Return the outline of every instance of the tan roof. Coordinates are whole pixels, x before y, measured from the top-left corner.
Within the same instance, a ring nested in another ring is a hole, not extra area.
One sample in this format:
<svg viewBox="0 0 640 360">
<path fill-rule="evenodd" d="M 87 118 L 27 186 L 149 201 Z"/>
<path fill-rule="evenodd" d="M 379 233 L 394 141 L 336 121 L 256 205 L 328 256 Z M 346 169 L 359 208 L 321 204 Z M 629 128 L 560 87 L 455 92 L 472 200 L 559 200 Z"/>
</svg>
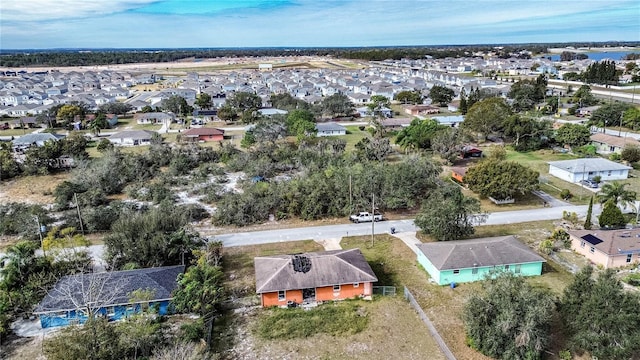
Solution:
<svg viewBox="0 0 640 360">
<path fill-rule="evenodd" d="M 497 237 L 452 241 L 446 241 L 430 243 L 417 244 L 418 248 L 438 270 L 462 269 L 476 267 L 497 266 L 509 264 L 520 264 L 536 262 L 546 262 L 543 258 L 512 236 L 506 236 L 504 237 Z"/>
<path fill-rule="evenodd" d="M 583 230 L 567 231 L 571 236 L 583 240 L 600 251 L 609 255 L 616 255 L 627 252 L 640 252 L 640 229 L 623 229 L 621 230 Z"/>
<path fill-rule="evenodd" d="M 295 271 L 292 261 L 296 255 L 277 255 L 254 258 L 256 283 L 256 292 L 260 293 L 311 288 L 362 282 L 376 282 L 377 278 L 359 249 L 350 249 L 300 254 L 298 255 L 308 259 L 311 265 L 307 272 Z"/>
<path fill-rule="evenodd" d="M 591 141 L 597 142 L 617 147 L 622 148 L 627 144 L 640 146 L 640 142 L 633 138 L 627 137 L 625 138 L 606 134 L 602 133 L 598 133 L 591 135 Z"/>
<path fill-rule="evenodd" d="M 467 168 L 463 167 L 452 167 L 451 170 L 454 173 L 458 174 L 462 176 L 465 176 L 467 171 Z"/>
</svg>

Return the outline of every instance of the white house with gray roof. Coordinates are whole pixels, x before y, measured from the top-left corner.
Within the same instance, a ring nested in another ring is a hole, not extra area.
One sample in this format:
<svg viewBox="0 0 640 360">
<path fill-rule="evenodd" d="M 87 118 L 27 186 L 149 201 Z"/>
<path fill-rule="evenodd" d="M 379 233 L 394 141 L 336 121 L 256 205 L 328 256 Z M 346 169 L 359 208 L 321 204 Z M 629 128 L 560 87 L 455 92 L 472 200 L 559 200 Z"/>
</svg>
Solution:
<svg viewBox="0 0 640 360">
<path fill-rule="evenodd" d="M 346 135 L 346 128 L 338 123 L 332 122 L 325 123 L 316 123 L 317 137 L 336 136 L 342 136 Z"/>
<path fill-rule="evenodd" d="M 549 166 L 549 174 L 569 182 L 576 183 L 585 180 L 590 180 L 599 175 L 602 181 L 619 180 L 627 179 L 631 167 L 602 158 L 584 158 L 579 159 L 548 162 Z"/>
</svg>

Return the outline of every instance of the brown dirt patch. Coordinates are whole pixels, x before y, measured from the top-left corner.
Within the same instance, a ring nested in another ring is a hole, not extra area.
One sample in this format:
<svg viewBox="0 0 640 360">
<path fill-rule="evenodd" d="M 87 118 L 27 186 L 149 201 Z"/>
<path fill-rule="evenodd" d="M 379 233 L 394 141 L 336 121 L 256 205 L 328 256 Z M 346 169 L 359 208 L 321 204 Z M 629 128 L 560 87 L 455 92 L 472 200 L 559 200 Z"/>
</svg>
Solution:
<svg viewBox="0 0 640 360">
<path fill-rule="evenodd" d="M 54 200 L 52 193 L 56 186 L 62 182 L 69 179 L 70 174 L 67 172 L 50 175 L 40 176 L 27 176 L 0 183 L 0 203 L 18 202 L 36 204 L 51 204 Z"/>
</svg>

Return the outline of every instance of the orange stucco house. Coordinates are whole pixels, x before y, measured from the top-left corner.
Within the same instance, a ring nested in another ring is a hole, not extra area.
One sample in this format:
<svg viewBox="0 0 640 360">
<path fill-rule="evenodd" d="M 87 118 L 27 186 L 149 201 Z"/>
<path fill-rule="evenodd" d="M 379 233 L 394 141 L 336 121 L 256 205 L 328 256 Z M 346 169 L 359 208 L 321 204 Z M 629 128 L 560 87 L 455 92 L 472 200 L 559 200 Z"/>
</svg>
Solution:
<svg viewBox="0 0 640 360">
<path fill-rule="evenodd" d="M 615 268 L 640 263 L 640 229 L 623 229 L 619 230 L 582 230 L 568 231 L 571 241 L 571 249 L 584 256 L 593 263 L 597 265 L 601 265 L 605 268 Z"/>
<path fill-rule="evenodd" d="M 263 307 L 276 306 L 286 306 L 294 303 L 299 304 L 348 299 L 358 297 L 367 299 L 371 298 L 373 288 L 372 284 L 378 280 L 359 249 L 349 249 L 291 255 L 277 255 L 254 258 L 256 281 L 256 291 L 261 297 L 261 303 Z"/>
<path fill-rule="evenodd" d="M 186 131 L 182 133 L 182 137 L 190 141 L 202 141 L 206 142 L 211 141 L 222 141 L 224 138 L 224 130 L 215 128 L 193 128 Z"/>
</svg>

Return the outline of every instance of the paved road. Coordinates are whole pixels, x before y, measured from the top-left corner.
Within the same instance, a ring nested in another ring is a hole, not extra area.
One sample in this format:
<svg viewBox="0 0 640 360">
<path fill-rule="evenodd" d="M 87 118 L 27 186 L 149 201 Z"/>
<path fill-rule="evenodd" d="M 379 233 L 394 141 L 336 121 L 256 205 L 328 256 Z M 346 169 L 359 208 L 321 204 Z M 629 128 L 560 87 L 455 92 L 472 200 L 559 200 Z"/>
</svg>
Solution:
<svg viewBox="0 0 640 360">
<path fill-rule="evenodd" d="M 362 223 L 358 224 L 351 224 L 320 226 L 237 233 L 223 234 L 212 237 L 223 242 L 226 247 L 304 240 L 320 240 L 328 238 L 337 238 L 356 235 L 369 235 L 372 231 L 371 223 Z M 487 220 L 483 225 L 496 225 L 548 220 L 556 220 L 562 218 L 563 211 L 575 212 L 580 216 L 586 216 L 588 205 L 578 206 L 569 205 L 528 210 L 497 212 L 489 214 Z M 415 232 L 417 229 L 412 219 L 388 221 L 375 223 L 373 231 L 377 234 L 388 233 L 393 226 L 398 232 Z M 599 214 L 599 206 L 594 206 L 594 217 Z"/>
</svg>

